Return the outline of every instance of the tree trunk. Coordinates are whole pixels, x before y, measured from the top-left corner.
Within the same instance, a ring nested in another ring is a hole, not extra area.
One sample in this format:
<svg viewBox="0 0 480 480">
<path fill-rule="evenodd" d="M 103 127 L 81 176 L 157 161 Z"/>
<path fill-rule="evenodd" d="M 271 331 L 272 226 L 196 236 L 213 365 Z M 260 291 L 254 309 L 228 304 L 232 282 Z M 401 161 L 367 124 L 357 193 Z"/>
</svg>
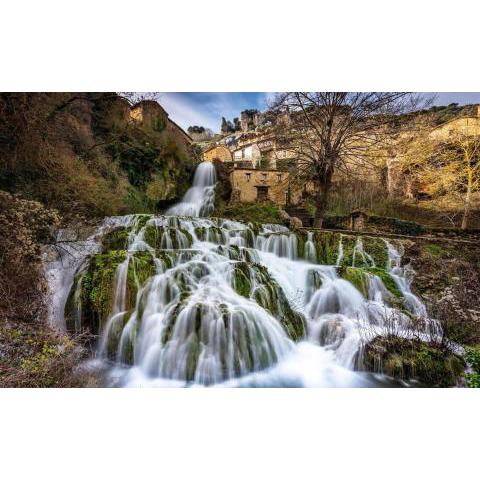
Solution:
<svg viewBox="0 0 480 480">
<path fill-rule="evenodd" d="M 467 229 L 470 212 L 471 206 L 471 196 L 473 180 L 473 174 L 470 168 L 467 173 L 467 188 L 465 200 L 465 205 L 464 210 L 461 227 L 462 231 Z"/>
<path fill-rule="evenodd" d="M 314 228 L 322 228 L 324 218 L 327 207 L 328 197 L 329 192 L 331 184 L 331 178 L 326 179 L 318 184 L 318 189 L 316 197 L 316 209 L 314 221 Z"/>
<path fill-rule="evenodd" d="M 468 186 L 467 193 L 465 201 L 465 205 L 464 210 L 461 226 L 461 230 L 466 230 L 468 226 L 468 222 L 470 213 L 471 205 L 471 191 L 470 186 Z"/>
</svg>

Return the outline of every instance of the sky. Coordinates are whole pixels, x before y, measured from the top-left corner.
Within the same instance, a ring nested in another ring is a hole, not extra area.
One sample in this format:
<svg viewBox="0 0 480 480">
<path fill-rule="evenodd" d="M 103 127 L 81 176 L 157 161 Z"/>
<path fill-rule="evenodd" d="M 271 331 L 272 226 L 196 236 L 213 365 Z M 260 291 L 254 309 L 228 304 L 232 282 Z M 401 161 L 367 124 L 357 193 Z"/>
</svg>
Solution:
<svg viewBox="0 0 480 480">
<path fill-rule="evenodd" d="M 170 118 L 185 129 L 192 125 L 204 126 L 211 129 L 215 132 L 219 132 L 222 116 L 229 120 L 240 116 L 241 111 L 247 109 L 257 109 L 261 111 L 266 108 L 268 99 L 271 93 L 257 92 L 210 92 L 206 93 L 198 92 L 183 92 L 179 93 L 160 93 L 157 100 L 169 114 Z M 444 92 L 440 93 L 426 92 L 430 95 L 436 95 L 434 105 L 447 105 L 451 103 L 467 104 L 472 103 L 480 103 L 480 92 Z"/>
</svg>

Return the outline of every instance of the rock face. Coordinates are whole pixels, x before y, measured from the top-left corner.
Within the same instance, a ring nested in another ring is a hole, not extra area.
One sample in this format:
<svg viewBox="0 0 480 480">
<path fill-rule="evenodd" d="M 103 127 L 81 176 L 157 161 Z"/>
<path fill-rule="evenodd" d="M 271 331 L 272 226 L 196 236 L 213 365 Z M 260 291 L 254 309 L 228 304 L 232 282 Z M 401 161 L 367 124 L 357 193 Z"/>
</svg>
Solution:
<svg viewBox="0 0 480 480">
<path fill-rule="evenodd" d="M 480 342 L 480 249 L 470 243 L 444 241 L 436 242 L 432 240 L 412 243 L 405 249 L 404 262 L 410 264 L 416 273 L 411 287 L 423 297 L 432 316 L 440 320 L 452 340 L 462 344 L 475 344 Z"/>
<path fill-rule="evenodd" d="M 291 230 L 292 229 L 295 229 L 302 228 L 303 225 L 301 220 L 297 217 L 291 217 L 289 221 Z"/>
</svg>

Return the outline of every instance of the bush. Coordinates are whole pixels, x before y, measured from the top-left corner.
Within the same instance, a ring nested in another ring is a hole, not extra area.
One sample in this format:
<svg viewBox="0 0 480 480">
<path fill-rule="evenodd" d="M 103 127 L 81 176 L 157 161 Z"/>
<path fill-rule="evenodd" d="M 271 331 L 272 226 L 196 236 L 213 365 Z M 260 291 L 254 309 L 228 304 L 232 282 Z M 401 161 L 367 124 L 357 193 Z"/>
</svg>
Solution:
<svg viewBox="0 0 480 480">
<path fill-rule="evenodd" d="M 60 223 L 60 217 L 56 211 L 47 209 L 39 202 L 25 200 L 19 197 L 0 191 L 0 248 L 0 317 L 5 320 L 12 319 L 24 321 L 33 321 L 42 315 L 44 307 L 45 281 L 41 267 L 40 254 L 40 247 L 42 243 L 48 243 L 53 240 L 55 227 Z"/>
<path fill-rule="evenodd" d="M 472 372 L 465 375 L 467 387 L 474 388 L 480 388 L 480 346 L 475 347 L 465 347 L 465 359 L 467 363 L 471 368 Z"/>
</svg>

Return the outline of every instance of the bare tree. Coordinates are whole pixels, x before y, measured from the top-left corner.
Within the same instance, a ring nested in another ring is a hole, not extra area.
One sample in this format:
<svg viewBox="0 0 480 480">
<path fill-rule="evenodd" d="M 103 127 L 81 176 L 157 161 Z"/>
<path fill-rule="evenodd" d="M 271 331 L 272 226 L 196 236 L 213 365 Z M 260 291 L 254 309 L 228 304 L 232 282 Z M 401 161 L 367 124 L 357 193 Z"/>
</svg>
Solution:
<svg viewBox="0 0 480 480">
<path fill-rule="evenodd" d="M 413 110 L 418 103 L 420 97 L 404 92 L 290 92 L 277 94 L 271 106 L 277 117 L 276 133 L 279 141 L 295 160 L 291 168 L 293 182 L 303 185 L 310 183 L 314 184 L 316 195 L 316 209 L 314 226 L 321 229 L 327 206 L 334 173 L 350 176 L 369 167 L 374 168 L 380 156 L 384 156 L 393 131 L 392 127 L 398 114 Z"/>
</svg>

